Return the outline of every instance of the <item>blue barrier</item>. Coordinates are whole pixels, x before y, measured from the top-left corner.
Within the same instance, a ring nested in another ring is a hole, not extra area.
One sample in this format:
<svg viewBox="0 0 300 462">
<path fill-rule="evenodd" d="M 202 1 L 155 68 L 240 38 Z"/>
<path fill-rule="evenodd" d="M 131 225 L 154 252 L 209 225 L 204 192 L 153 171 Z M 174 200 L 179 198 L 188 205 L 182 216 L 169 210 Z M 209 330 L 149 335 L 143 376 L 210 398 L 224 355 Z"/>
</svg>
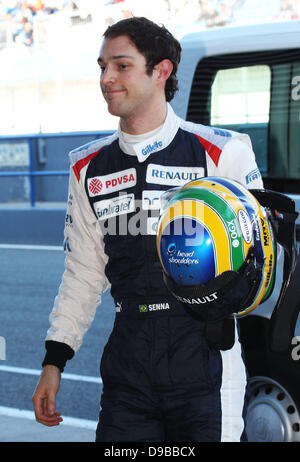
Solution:
<svg viewBox="0 0 300 462">
<path fill-rule="evenodd" d="M 35 171 L 31 172 L 23 171 L 14 171 L 10 172 L 0 172 L 0 176 L 8 177 L 11 176 L 48 176 L 65 175 L 69 175 L 69 171 Z"/>
<path fill-rule="evenodd" d="M 0 171 L 0 177 L 29 177 L 30 189 L 30 203 L 31 207 L 35 207 L 36 201 L 35 177 L 68 176 L 69 174 L 68 170 L 55 169 L 51 170 L 35 170 L 35 164 L 37 151 L 36 140 L 52 140 L 57 137 L 57 145 L 64 144 L 67 139 L 71 149 L 75 147 L 71 142 L 75 143 L 74 138 L 76 139 L 76 146 L 92 141 L 96 139 L 111 135 L 114 131 L 102 131 L 100 132 L 82 132 L 60 133 L 17 135 L 0 136 L 0 142 L 10 143 L 13 141 L 25 140 L 28 144 L 29 160 L 28 170 L 22 171 L 23 170 L 13 171 Z M 67 149 L 63 148 L 61 149 L 64 151 Z"/>
<path fill-rule="evenodd" d="M 27 172 L 21 171 L 14 171 L 12 172 L 0 172 L 0 177 L 9 177 L 24 176 L 28 176 L 30 179 L 30 203 L 31 207 L 35 207 L 35 190 L 34 177 L 37 176 L 64 176 L 69 175 L 69 171 L 31 171 Z"/>
</svg>

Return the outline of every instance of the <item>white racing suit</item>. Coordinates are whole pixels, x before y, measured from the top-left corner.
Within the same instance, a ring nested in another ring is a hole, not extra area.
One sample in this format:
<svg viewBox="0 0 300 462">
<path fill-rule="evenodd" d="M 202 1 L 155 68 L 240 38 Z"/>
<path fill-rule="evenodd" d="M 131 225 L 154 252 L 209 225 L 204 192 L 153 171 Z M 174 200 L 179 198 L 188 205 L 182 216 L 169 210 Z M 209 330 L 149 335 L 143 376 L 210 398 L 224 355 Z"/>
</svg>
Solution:
<svg viewBox="0 0 300 462">
<path fill-rule="evenodd" d="M 168 103 L 167 117 L 163 126 L 145 136 L 135 137 L 126 136 L 119 130 L 111 136 L 94 141 L 69 153 L 71 164 L 68 205 L 65 230 L 66 267 L 50 319 L 50 326 L 46 339 L 47 353 L 43 364 L 55 364 L 63 370 L 65 363 L 81 346 L 83 337 L 92 322 L 103 292 L 109 288 L 116 305 L 115 324 L 101 361 L 101 371 L 103 386 L 100 415 L 96 441 L 240 441 L 244 426 L 243 416 L 246 376 L 238 335 L 232 349 L 225 351 L 215 350 L 208 345 L 203 334 L 203 322 L 192 319 L 165 287 L 155 245 L 155 233 L 159 210 L 161 192 L 203 176 L 220 176 L 237 180 L 249 188 L 262 188 L 262 180 L 248 136 L 191 123 L 178 118 Z"/>
</svg>

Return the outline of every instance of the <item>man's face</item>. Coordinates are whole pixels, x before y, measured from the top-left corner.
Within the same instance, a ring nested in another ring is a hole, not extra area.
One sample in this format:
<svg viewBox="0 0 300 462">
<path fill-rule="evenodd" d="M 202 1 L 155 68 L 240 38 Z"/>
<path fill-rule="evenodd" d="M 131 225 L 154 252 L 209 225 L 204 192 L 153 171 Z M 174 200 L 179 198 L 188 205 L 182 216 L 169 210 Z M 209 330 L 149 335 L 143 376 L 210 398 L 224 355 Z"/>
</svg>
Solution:
<svg viewBox="0 0 300 462">
<path fill-rule="evenodd" d="M 101 71 L 100 84 L 103 95 L 108 104 L 108 109 L 110 113 L 125 119 L 141 114 L 148 109 L 153 102 L 158 90 L 155 84 L 155 71 L 149 76 L 146 72 L 146 59 L 137 49 L 127 36 L 121 36 L 111 39 L 106 39 L 103 43 L 98 60 Z"/>
</svg>

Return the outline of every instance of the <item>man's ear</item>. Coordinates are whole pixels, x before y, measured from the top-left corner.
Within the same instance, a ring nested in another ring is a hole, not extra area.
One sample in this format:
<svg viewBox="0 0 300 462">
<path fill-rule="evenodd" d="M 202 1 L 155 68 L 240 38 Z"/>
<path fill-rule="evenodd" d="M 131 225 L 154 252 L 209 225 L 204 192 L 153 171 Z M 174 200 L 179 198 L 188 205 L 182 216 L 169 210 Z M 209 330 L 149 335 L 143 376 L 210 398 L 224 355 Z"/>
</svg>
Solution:
<svg viewBox="0 0 300 462">
<path fill-rule="evenodd" d="M 164 82 L 168 79 L 173 69 L 173 64 L 169 59 L 165 59 L 161 61 L 155 66 L 155 70 L 157 71 L 157 79 Z"/>
</svg>

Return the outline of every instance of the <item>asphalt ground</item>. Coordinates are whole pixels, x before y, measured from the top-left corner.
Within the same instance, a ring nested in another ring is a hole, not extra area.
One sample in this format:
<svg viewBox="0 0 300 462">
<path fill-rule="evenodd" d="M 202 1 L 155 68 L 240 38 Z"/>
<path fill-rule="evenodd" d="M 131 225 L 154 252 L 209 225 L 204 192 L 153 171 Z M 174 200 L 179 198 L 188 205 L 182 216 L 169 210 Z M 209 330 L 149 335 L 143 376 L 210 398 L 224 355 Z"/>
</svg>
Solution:
<svg viewBox="0 0 300 462">
<path fill-rule="evenodd" d="M 31 399 L 41 370 L 41 363 L 45 354 L 44 341 L 49 324 L 48 318 L 59 286 L 64 267 L 64 253 L 60 247 L 7 247 L 0 245 L 0 302 L 1 306 L 0 313 L 0 442 L 94 442 L 100 406 L 99 402 L 102 388 L 99 366 L 103 349 L 112 327 L 114 318 L 114 307 L 109 291 L 104 294 L 92 325 L 84 338 L 83 344 L 72 360 L 68 362 L 62 377 L 61 385 L 57 398 L 57 408 L 64 420 L 58 427 L 48 428 L 35 421 Z"/>
<path fill-rule="evenodd" d="M 35 443 L 39 442 L 46 443 L 69 443 L 74 442 L 87 443 L 91 443 L 95 441 L 95 430 L 91 428 L 86 428 L 66 422 L 56 427 L 46 427 L 38 423 L 29 416 L 17 416 L 1 415 L 1 408 L 0 411 L 0 442 L 20 443 L 18 442 Z"/>
<path fill-rule="evenodd" d="M 112 328 L 115 311 L 109 291 L 104 294 L 91 327 L 84 338 L 83 345 L 72 360 L 67 363 L 57 398 L 57 408 L 64 420 L 58 427 L 48 428 L 35 421 L 31 398 L 41 371 L 41 365 L 44 355 L 44 340 L 49 324 L 48 318 L 59 286 L 64 267 L 64 254 L 61 247 L 33 246 L 7 246 L 0 243 L 0 442 L 59 442 L 93 442 L 100 408 L 99 400 L 102 388 L 99 366 L 103 349 Z"/>
</svg>

